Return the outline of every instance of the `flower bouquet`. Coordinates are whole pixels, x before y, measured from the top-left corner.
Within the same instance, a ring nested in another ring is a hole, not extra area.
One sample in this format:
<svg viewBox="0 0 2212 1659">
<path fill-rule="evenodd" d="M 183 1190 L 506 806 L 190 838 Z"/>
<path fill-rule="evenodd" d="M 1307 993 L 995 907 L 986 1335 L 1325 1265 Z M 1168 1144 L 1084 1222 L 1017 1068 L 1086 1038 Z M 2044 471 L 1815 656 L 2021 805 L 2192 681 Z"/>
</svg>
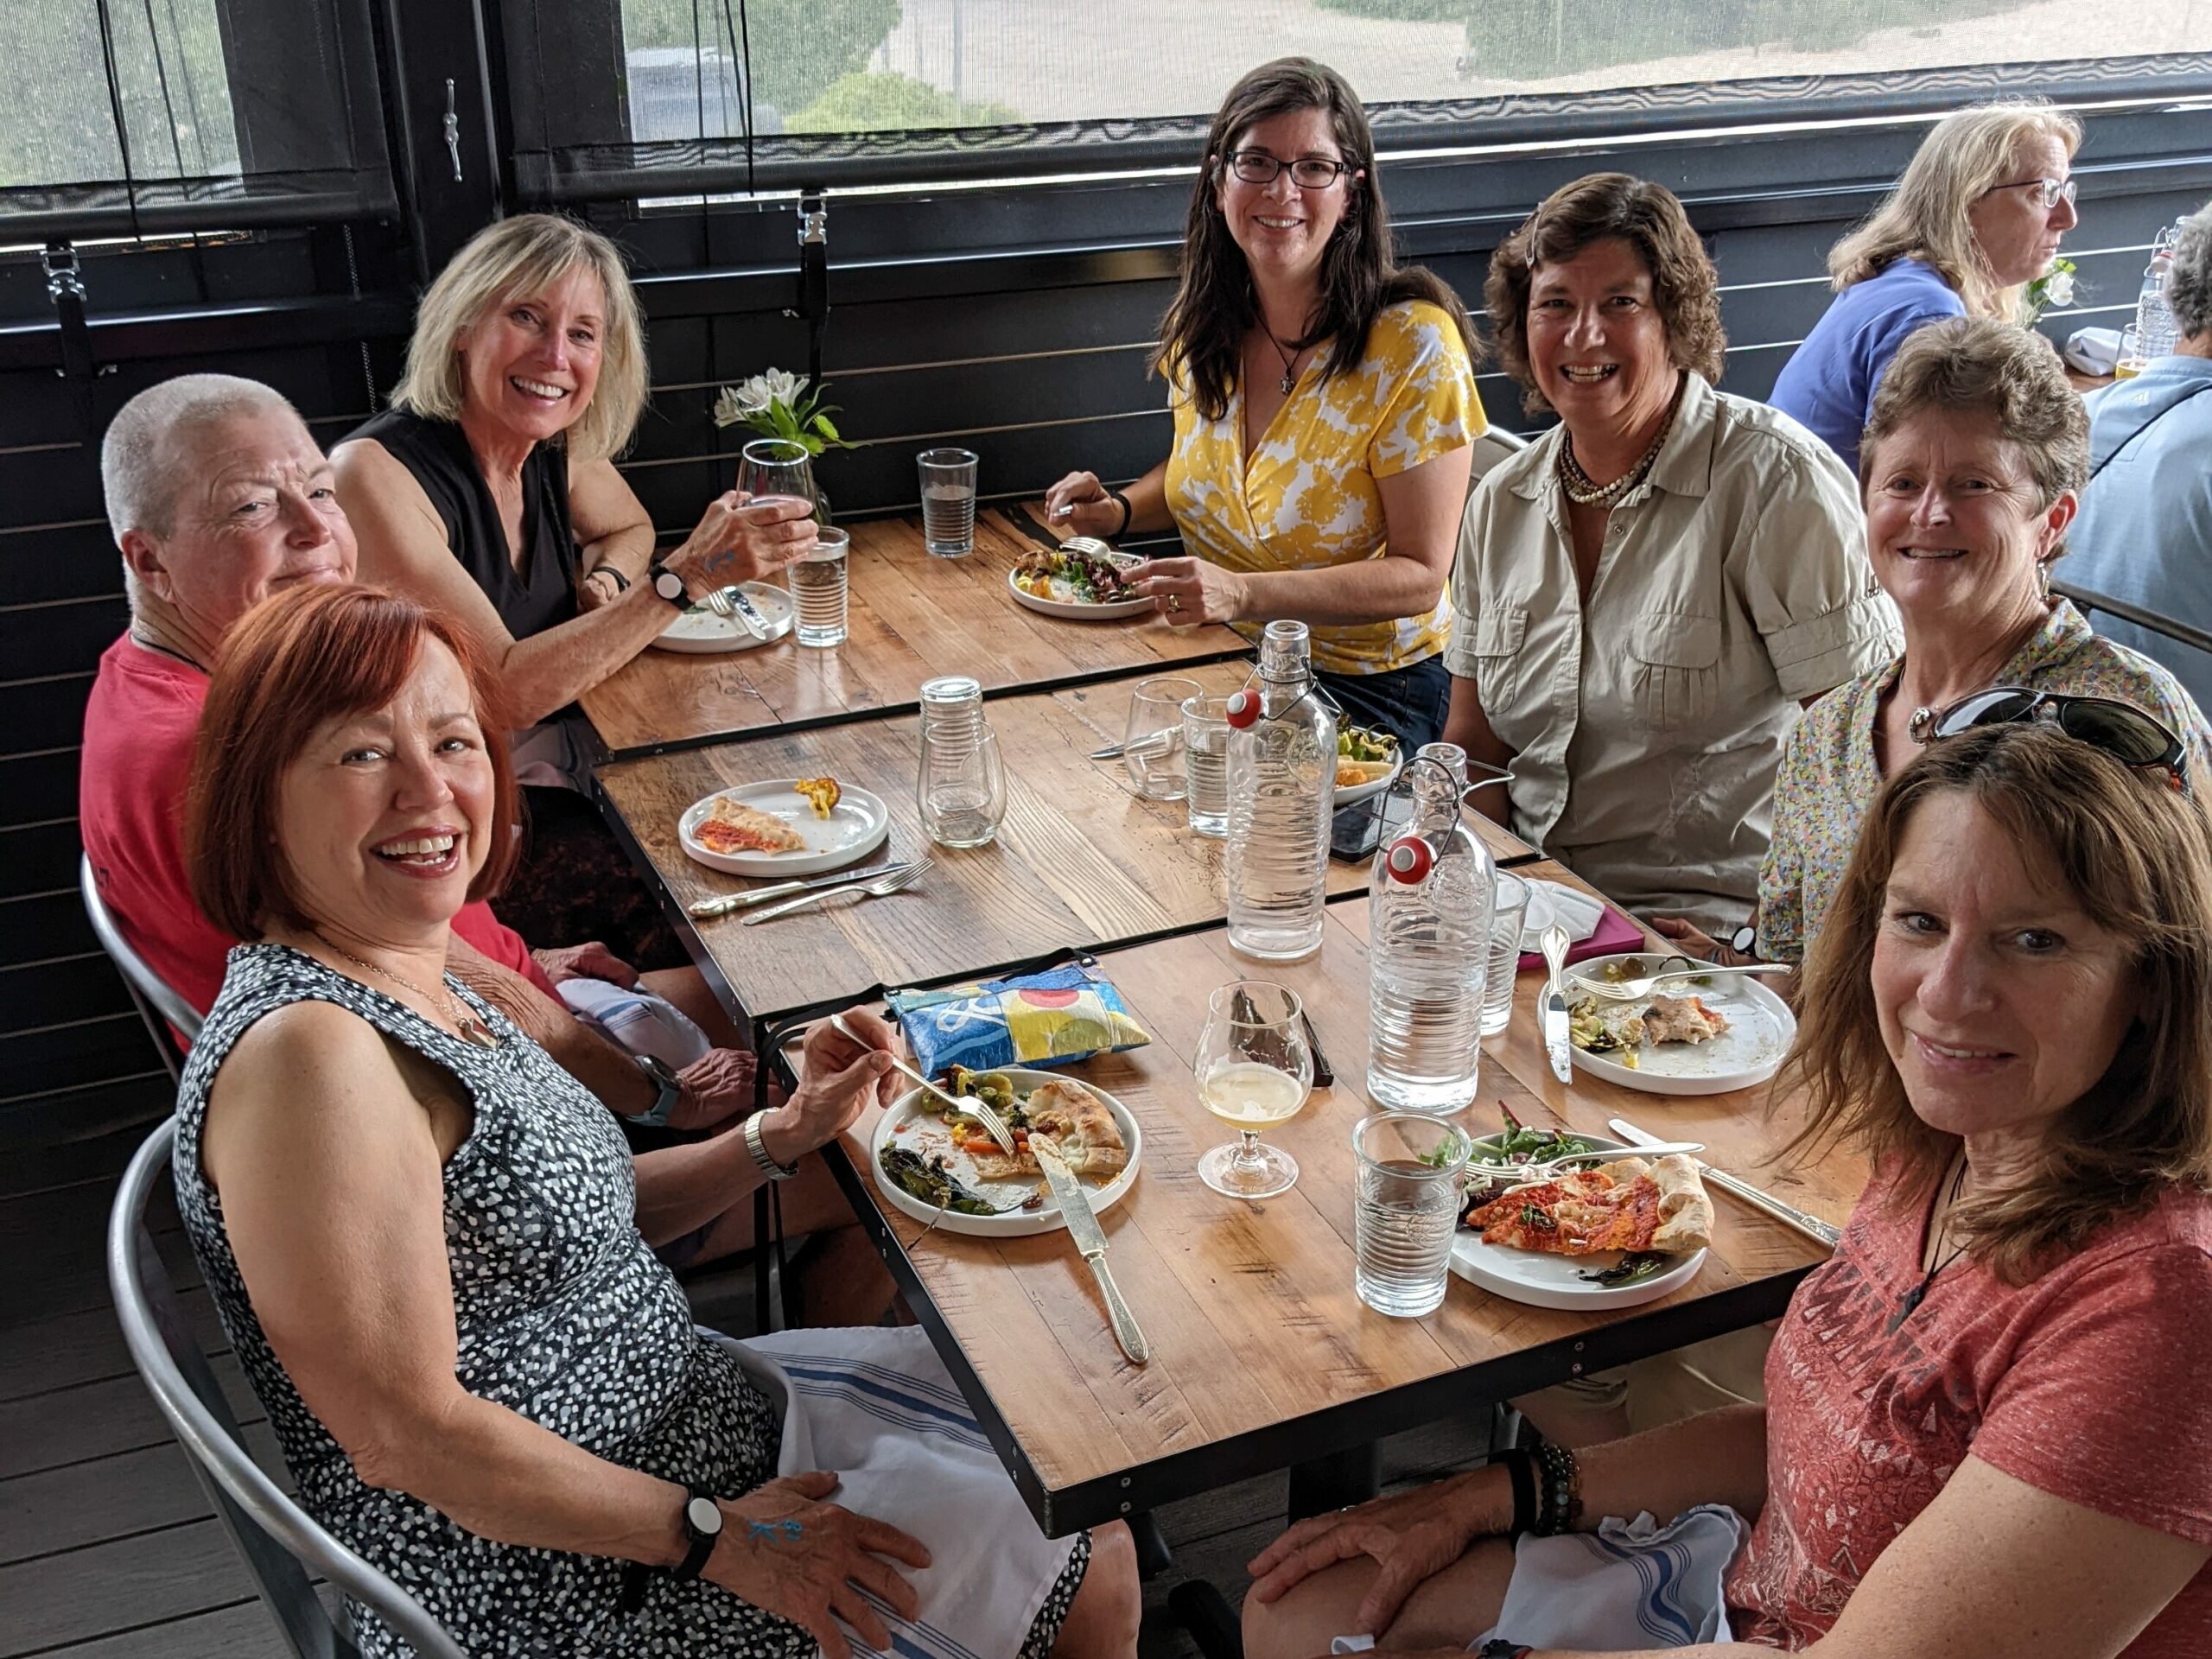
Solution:
<svg viewBox="0 0 2212 1659">
<path fill-rule="evenodd" d="M 716 426 L 742 425 L 761 435 L 795 442 L 804 448 L 810 458 L 821 455 L 826 449 L 848 448 L 830 417 L 836 408 L 821 401 L 827 387 L 809 388 L 810 383 L 790 372 L 772 368 L 734 386 L 721 388 L 712 411 Z"/>
<path fill-rule="evenodd" d="M 2033 327 L 2047 308 L 2069 307 L 2074 302 L 2076 264 L 2063 255 L 2055 257 L 2043 274 L 2026 283 L 2023 298 L 2025 326 Z"/>
</svg>

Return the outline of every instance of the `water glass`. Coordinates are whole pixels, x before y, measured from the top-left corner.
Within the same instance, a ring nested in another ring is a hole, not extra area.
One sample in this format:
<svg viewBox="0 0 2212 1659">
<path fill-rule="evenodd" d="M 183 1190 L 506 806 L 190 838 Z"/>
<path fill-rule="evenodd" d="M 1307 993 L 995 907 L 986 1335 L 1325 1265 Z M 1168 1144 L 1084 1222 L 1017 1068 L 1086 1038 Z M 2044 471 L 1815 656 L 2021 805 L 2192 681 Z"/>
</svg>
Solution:
<svg viewBox="0 0 2212 1659">
<path fill-rule="evenodd" d="M 1510 1023 L 1530 889 L 1528 880 L 1505 870 L 1495 875 L 1495 901 L 1485 972 L 1484 1003 L 1479 1030 L 1484 1039 L 1501 1033 Z"/>
<path fill-rule="evenodd" d="M 1182 706 L 1187 700 L 1202 695 L 1203 688 L 1192 679 L 1169 677 L 1140 681 L 1133 691 L 1124 734 L 1123 759 L 1131 782 L 1145 799 L 1178 801 L 1185 798 Z"/>
<path fill-rule="evenodd" d="M 801 646 L 824 648 L 842 645 L 848 637 L 848 558 L 850 536 L 844 529 L 825 525 L 818 527 L 814 549 L 786 569 L 786 580 L 796 609 L 795 638 Z"/>
<path fill-rule="evenodd" d="M 1227 696 L 1194 696 L 1181 704 L 1186 809 L 1189 827 L 1194 833 L 1216 838 L 1226 838 L 1228 817 L 1227 756 L 1230 733 Z"/>
<path fill-rule="evenodd" d="M 1446 1122 L 1425 1114 L 1384 1112 L 1365 1117 L 1353 1128 L 1352 1142 L 1357 1161 L 1355 1289 L 1363 1303 L 1389 1317 L 1418 1318 L 1432 1313 L 1442 1303 L 1448 1283 L 1450 1252 L 1460 1209 L 1465 1168 L 1473 1146 L 1469 1137 Z"/>
<path fill-rule="evenodd" d="M 1227 1197 L 1255 1201 L 1287 1192 L 1299 1178 L 1300 1167 L 1289 1154 L 1259 1141 L 1261 1131 L 1286 1123 L 1301 1109 L 1313 1088 L 1313 1060 L 1300 998 L 1287 987 L 1267 982 L 1238 980 L 1212 992 L 1192 1065 L 1202 1106 L 1241 1133 L 1238 1141 L 1213 1147 L 1198 1159 L 1198 1173 L 1207 1187 Z"/>
<path fill-rule="evenodd" d="M 972 552 L 976 484 L 977 455 L 964 449 L 944 448 L 922 451 L 918 458 L 926 551 L 934 557 L 962 557 Z"/>
<path fill-rule="evenodd" d="M 992 842 L 1007 810 L 1007 782 L 996 738 L 983 717 L 980 683 L 967 676 L 945 676 L 925 682 L 920 689 L 920 739 L 916 802 L 924 832 L 938 845 L 957 849 L 977 848 Z"/>
</svg>

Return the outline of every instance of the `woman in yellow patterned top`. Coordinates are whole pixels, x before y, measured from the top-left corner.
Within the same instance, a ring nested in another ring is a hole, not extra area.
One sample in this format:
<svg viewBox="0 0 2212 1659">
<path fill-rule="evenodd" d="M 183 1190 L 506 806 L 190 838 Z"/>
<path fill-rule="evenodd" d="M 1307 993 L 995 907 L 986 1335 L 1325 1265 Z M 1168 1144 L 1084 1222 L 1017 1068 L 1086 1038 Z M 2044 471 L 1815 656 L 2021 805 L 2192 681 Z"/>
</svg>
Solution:
<svg viewBox="0 0 2212 1659">
<path fill-rule="evenodd" d="M 1154 559 L 1130 572 L 1137 593 L 1154 597 L 1172 625 L 1226 622 L 1255 637 L 1267 620 L 1294 618 L 1312 626 L 1313 663 L 1352 723 L 1384 728 L 1414 747 L 1440 736 L 1451 687 L 1442 660 L 1451 615 L 1443 597 L 1475 439 L 1485 428 L 1472 379 L 1473 335 L 1463 305 L 1431 272 L 1393 264 L 1387 213 L 1376 183 L 1371 133 L 1359 100 L 1338 73 L 1307 59 L 1281 59 L 1244 75 L 1214 118 L 1188 220 L 1180 289 L 1166 315 L 1154 365 L 1169 380 L 1175 431 L 1169 457 L 1122 490 L 1107 489 L 1091 472 L 1070 474 L 1046 498 L 1054 519 L 1093 536 L 1175 528 L 1189 556 Z"/>
</svg>

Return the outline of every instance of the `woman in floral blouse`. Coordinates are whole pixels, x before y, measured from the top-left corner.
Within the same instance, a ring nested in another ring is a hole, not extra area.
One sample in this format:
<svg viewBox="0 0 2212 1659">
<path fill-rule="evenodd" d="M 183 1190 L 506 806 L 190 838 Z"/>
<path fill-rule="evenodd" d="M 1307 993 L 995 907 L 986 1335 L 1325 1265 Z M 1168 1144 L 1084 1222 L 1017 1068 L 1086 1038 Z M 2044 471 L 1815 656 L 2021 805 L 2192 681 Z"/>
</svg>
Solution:
<svg viewBox="0 0 2212 1659">
<path fill-rule="evenodd" d="M 1443 595 L 1475 440 L 1485 428 L 1472 383 L 1472 329 L 1457 297 L 1428 271 L 1395 267 L 1368 123 L 1356 94 L 1336 72 L 1306 59 L 1286 59 L 1251 71 L 1231 91 L 1209 130 L 1206 163 L 1191 203 L 1180 289 L 1165 318 L 1155 365 L 1170 380 L 1175 431 L 1169 457 L 1119 492 L 1086 471 L 1066 476 L 1046 496 L 1052 515 L 1091 535 L 1176 529 L 1190 556 L 1152 560 L 1130 575 L 1173 624 L 1228 623 L 1250 633 L 1277 618 L 1307 621 L 1320 678 L 1354 721 L 1389 729 L 1410 747 L 1440 737 L 1450 690 L 1441 657 L 1450 620 Z"/>
<path fill-rule="evenodd" d="M 1792 733 L 1777 778 L 1771 843 L 1761 871 L 1755 952 L 1764 959 L 1798 962 L 1828 912 L 1868 803 L 1925 740 L 1929 717 L 1969 694 L 1996 684 L 2127 702 L 2153 714 L 2183 741 L 2192 786 L 2201 791 L 2212 776 L 2212 738 L 2202 713 L 2171 673 L 2141 655 L 2095 635 L 2074 606 L 2050 592 L 2050 568 L 2062 555 L 2087 467 L 2088 416 L 2050 346 L 2036 334 L 1987 319 L 1961 318 L 1925 326 L 1909 338 L 1885 374 L 1866 432 L 1860 462 L 1870 552 L 1878 579 L 1897 603 L 1906 644 L 1900 658 L 1840 686 L 1813 706 Z"/>
</svg>

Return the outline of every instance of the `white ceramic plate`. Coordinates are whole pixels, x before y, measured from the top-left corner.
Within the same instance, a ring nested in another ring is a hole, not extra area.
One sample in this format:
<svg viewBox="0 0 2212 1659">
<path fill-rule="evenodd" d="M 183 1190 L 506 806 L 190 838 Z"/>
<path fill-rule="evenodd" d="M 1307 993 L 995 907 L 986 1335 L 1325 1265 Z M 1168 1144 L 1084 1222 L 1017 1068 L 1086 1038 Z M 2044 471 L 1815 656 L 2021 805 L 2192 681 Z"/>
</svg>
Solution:
<svg viewBox="0 0 2212 1659">
<path fill-rule="evenodd" d="M 1402 746 L 1394 756 L 1394 763 L 1387 773 L 1364 785 L 1338 788 L 1334 791 L 1333 806 L 1337 810 L 1367 800 L 1389 789 L 1403 771 L 1405 759 Z"/>
<path fill-rule="evenodd" d="M 1707 1254 L 1703 1249 L 1681 1255 L 1649 1278 L 1616 1287 L 1595 1285 L 1578 1275 L 1612 1266 L 1622 1259 L 1622 1252 L 1605 1252 L 1586 1256 L 1568 1257 L 1485 1243 L 1478 1232 L 1462 1227 L 1455 1232 L 1449 1266 L 1453 1274 L 1500 1297 L 1534 1306 L 1580 1312 L 1632 1307 L 1657 1300 L 1695 1278 Z M 1578 1132 L 1575 1136 L 1594 1147 L 1615 1147 L 1624 1142 Z"/>
<path fill-rule="evenodd" d="M 880 1159 L 884 1146 L 897 1137 L 898 1143 L 923 1149 L 922 1141 L 936 1121 L 920 1110 L 921 1090 L 914 1089 L 898 1099 L 880 1116 L 870 1141 L 869 1160 L 877 1189 L 892 1206 L 923 1223 L 936 1219 L 938 1230 L 983 1237 L 1027 1236 L 1065 1229 L 1065 1221 L 1041 1175 L 1033 1180 L 967 1184 L 994 1202 L 1013 1202 L 1039 1187 L 1045 1191 L 1041 1208 L 985 1217 L 944 1212 L 906 1192 L 882 1172 Z M 1018 1067 L 995 1068 L 1020 1086 L 1031 1087 L 1055 1080 L 1081 1083 L 1107 1105 L 1120 1128 L 1129 1157 L 1125 1168 L 1110 1183 L 1086 1188 L 1094 1213 L 1103 1214 L 1128 1192 L 1136 1177 L 1141 1156 L 1141 1131 L 1132 1114 L 1112 1094 L 1064 1072 Z"/>
<path fill-rule="evenodd" d="M 1016 584 L 1014 571 L 1007 572 L 1007 588 L 1017 603 L 1040 613 L 1065 620 L 1094 620 L 1130 616 L 1156 609 L 1156 601 L 1151 597 L 1138 597 L 1108 602 L 1065 601 L 1030 594 Z M 1132 558 L 1121 562 L 1132 564 L 1141 562 Z"/>
<path fill-rule="evenodd" d="M 1574 1067 L 1627 1088 L 1656 1095 L 1690 1096 L 1720 1093 L 1767 1081 L 1776 1073 L 1793 1041 L 1796 1028 L 1794 1016 L 1784 1001 L 1756 976 L 1725 975 L 1703 986 L 1685 982 L 1663 995 L 1694 994 L 1730 1021 L 1730 1030 L 1707 1043 L 1646 1046 L 1636 1050 L 1637 1066 L 1623 1065 L 1612 1052 L 1594 1054 L 1569 1045 Z M 1578 974 L 1596 977 L 1608 963 L 1641 961 L 1648 972 L 1662 959 L 1651 951 L 1592 957 L 1568 967 L 1566 991 L 1570 1006 L 1578 999 L 1573 982 Z"/>
<path fill-rule="evenodd" d="M 794 779 L 774 779 L 734 786 L 697 801 L 686 810 L 678 823 L 682 849 L 696 861 L 721 872 L 746 876 L 784 877 L 824 873 L 859 861 L 887 840 L 889 825 L 888 809 L 880 797 L 857 786 L 842 785 L 841 798 L 827 820 L 815 817 L 811 805 L 793 790 Z M 804 848 L 785 853 L 715 853 L 697 842 L 694 832 L 715 800 L 724 796 L 786 822 L 805 839 Z"/>
<path fill-rule="evenodd" d="M 742 583 L 742 591 L 750 597 L 769 626 L 768 638 L 756 637 L 739 618 L 721 618 L 702 606 L 688 609 L 674 620 L 652 643 L 657 648 L 677 653 L 706 654 L 741 651 L 779 640 L 791 632 L 795 619 L 795 603 L 785 588 L 759 582 Z"/>
</svg>

